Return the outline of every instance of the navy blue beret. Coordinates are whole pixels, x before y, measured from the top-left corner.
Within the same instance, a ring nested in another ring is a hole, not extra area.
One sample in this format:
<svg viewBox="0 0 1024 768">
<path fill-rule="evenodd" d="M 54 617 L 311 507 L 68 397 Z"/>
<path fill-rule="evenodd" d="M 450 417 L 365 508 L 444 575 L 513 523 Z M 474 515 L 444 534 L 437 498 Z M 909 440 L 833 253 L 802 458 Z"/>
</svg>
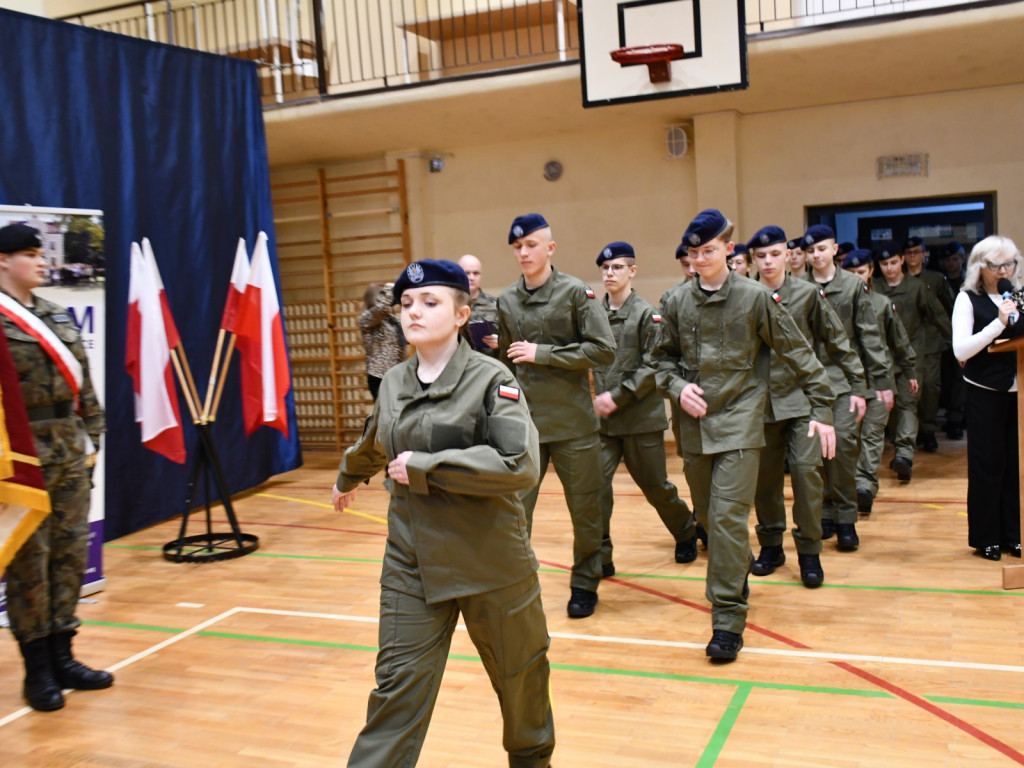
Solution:
<svg viewBox="0 0 1024 768">
<path fill-rule="evenodd" d="M 759 247 L 765 247 L 779 243 L 786 243 L 787 247 L 792 247 L 787 240 L 785 232 L 779 227 L 772 225 L 761 227 L 746 244 L 747 248 L 751 249 Z"/>
<path fill-rule="evenodd" d="M 940 258 L 944 258 L 956 254 L 964 254 L 965 252 L 964 246 L 959 241 L 952 241 L 945 244 L 940 250 Z"/>
<path fill-rule="evenodd" d="M 871 264 L 873 261 L 873 255 L 871 250 L 867 249 L 854 249 L 847 254 L 843 260 L 841 266 L 845 269 L 849 269 Z"/>
<path fill-rule="evenodd" d="M 508 239 L 508 243 L 511 244 L 516 240 L 535 231 L 550 226 L 542 215 L 535 213 L 529 213 L 515 218 L 510 228 Z"/>
<path fill-rule="evenodd" d="M 608 244 L 601 252 L 596 260 L 596 264 L 600 266 L 606 261 L 613 259 L 622 257 L 635 258 L 635 253 L 633 248 L 628 242 L 617 241 Z"/>
<path fill-rule="evenodd" d="M 690 223 L 683 236 L 683 243 L 689 248 L 694 248 L 704 245 L 720 235 L 728 226 L 728 221 L 722 213 L 715 209 L 706 209 L 698 214 Z"/>
<path fill-rule="evenodd" d="M 685 240 L 676 248 L 675 257 L 677 260 L 683 257 L 688 256 L 688 249 Z"/>
<path fill-rule="evenodd" d="M 793 240 L 787 241 L 787 247 L 791 250 L 802 250 L 803 247 L 802 238 L 798 238 Z"/>
<path fill-rule="evenodd" d="M 0 229 L 0 253 L 12 253 L 42 247 L 42 242 L 39 230 L 23 224 L 11 224 Z"/>
<path fill-rule="evenodd" d="M 409 264 L 402 272 L 396 280 L 392 290 L 393 303 L 398 304 L 403 293 L 406 289 L 438 285 L 451 287 L 469 293 L 470 291 L 468 278 L 464 270 L 457 264 L 451 261 L 426 259 Z"/>
<path fill-rule="evenodd" d="M 856 249 L 855 244 L 851 242 L 843 242 L 838 245 L 837 252 L 837 256 L 843 257 Z"/>
<path fill-rule="evenodd" d="M 904 250 L 913 248 L 918 247 L 927 248 L 924 241 L 921 237 L 915 236 L 907 238 L 904 244 Z"/>
<path fill-rule="evenodd" d="M 750 252 L 748 247 L 741 243 L 735 243 L 733 251 L 731 256 L 742 255 L 749 255 Z"/>
<path fill-rule="evenodd" d="M 821 224 L 817 224 L 809 227 L 800 241 L 800 247 L 805 248 L 828 239 L 835 239 L 835 234 L 831 227 Z"/>
<path fill-rule="evenodd" d="M 889 240 L 880 244 L 874 251 L 874 258 L 878 261 L 885 260 L 895 256 L 899 256 L 903 254 L 903 249 L 897 241 Z"/>
</svg>

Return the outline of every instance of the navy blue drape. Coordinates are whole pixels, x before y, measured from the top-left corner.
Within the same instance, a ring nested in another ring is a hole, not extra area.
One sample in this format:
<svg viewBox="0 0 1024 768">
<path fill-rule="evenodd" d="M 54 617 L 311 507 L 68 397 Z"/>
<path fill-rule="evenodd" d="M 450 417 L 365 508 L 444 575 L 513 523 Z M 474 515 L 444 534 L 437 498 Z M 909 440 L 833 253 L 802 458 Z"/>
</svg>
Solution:
<svg viewBox="0 0 1024 768">
<path fill-rule="evenodd" d="M 173 312 L 201 394 L 205 389 L 238 238 L 245 236 L 250 252 L 260 230 L 267 232 L 276 277 L 276 253 L 266 148 L 257 71 L 253 63 L 161 45 L 0 9 L 0 204 L 102 209 L 105 215 L 107 272 L 106 401 L 107 414 L 105 539 L 113 539 L 182 512 L 189 471 L 198 440 L 181 400 L 189 462 L 181 467 L 142 447 L 134 415 L 132 384 L 123 367 L 131 241 L 150 238 Z M 301 464 L 292 394 L 288 397 L 289 439 L 266 427 L 247 439 L 242 428 L 237 361 L 231 367 L 213 435 L 232 494 Z"/>
</svg>

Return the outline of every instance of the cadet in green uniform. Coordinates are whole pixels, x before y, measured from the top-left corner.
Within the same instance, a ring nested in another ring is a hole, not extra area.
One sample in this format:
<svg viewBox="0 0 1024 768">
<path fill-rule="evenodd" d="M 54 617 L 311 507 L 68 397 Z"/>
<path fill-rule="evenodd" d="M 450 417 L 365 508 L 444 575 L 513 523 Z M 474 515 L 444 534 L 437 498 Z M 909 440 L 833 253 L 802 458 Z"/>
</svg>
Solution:
<svg viewBox="0 0 1024 768">
<path fill-rule="evenodd" d="M 466 331 L 474 349 L 492 357 L 498 357 L 497 316 L 497 299 L 481 289 L 482 266 L 478 258 L 470 254 L 466 254 L 459 259 L 459 265 L 466 272 L 470 287 L 470 318 L 466 326 Z"/>
<path fill-rule="evenodd" d="M 937 414 L 941 383 L 941 367 L 942 353 L 951 347 L 951 326 L 948 320 L 952 315 L 954 296 L 944 275 L 937 271 L 925 268 L 927 253 L 924 241 L 917 236 L 908 238 L 902 250 L 908 275 L 921 281 L 944 308 L 947 318 L 945 329 L 933 323 L 928 323 L 920 341 L 910 334 L 917 354 L 917 370 L 920 389 L 918 400 L 919 441 L 924 452 L 934 452 L 939 448 L 934 432 L 938 431 Z"/>
<path fill-rule="evenodd" d="M 752 574 L 760 576 L 769 575 L 785 563 L 783 540 L 786 529 L 786 511 L 784 495 L 784 465 L 788 457 L 793 496 L 793 531 L 802 583 L 809 588 L 820 586 L 825 578 L 820 560 L 822 503 L 823 499 L 822 456 L 819 443 L 808 438 L 811 407 L 790 370 L 772 351 L 768 403 L 764 416 L 765 446 L 762 452 L 754 503 L 758 522 L 756 530 L 761 550 L 752 567 Z M 805 281 L 785 274 L 788 250 L 785 232 L 777 226 L 768 226 L 759 230 L 748 243 L 761 283 L 770 290 L 776 303 L 786 308 L 804 337 L 816 351 L 820 361 L 829 373 L 833 391 L 863 393 L 865 385 L 862 364 L 852 348 L 840 321 L 820 291 Z"/>
<path fill-rule="evenodd" d="M 51 712 L 64 706 L 63 688 L 91 690 L 109 687 L 114 679 L 108 672 L 90 669 L 72 658 L 71 641 L 81 623 L 75 614 L 87 562 L 89 530 L 90 472 L 96 457 L 87 455 L 89 440 L 98 450 L 105 420 L 90 379 L 87 359 L 78 329 L 66 309 L 31 292 L 45 283 L 48 267 L 38 229 L 14 223 L 0 229 L 0 319 L 18 375 L 52 510 L 14 556 L 6 571 L 9 622 L 25 662 L 24 696 L 34 709 Z"/>
<path fill-rule="evenodd" d="M 612 242 L 602 250 L 596 261 L 602 273 L 606 293 L 603 302 L 616 343 L 616 355 L 612 365 L 594 369 L 594 410 L 601 419 L 600 435 L 603 478 L 600 499 L 603 521 L 602 572 L 605 577 L 615 574 L 610 527 L 613 505 L 613 479 L 619 463 L 624 459 L 628 471 L 675 540 L 675 561 L 688 564 L 697 558 L 697 543 L 692 512 L 667 476 L 664 432 L 668 426 L 663 398 L 657 390 L 653 368 L 649 365 L 648 356 L 657 338 L 661 315 L 631 288 L 637 270 L 633 246 L 624 242 Z"/>
<path fill-rule="evenodd" d="M 950 339 L 952 334 L 950 319 L 942 305 L 922 281 L 913 279 L 903 272 L 904 258 L 898 243 L 891 241 L 876 250 L 875 259 L 884 279 L 877 281 L 876 289 L 887 296 L 902 321 L 915 352 L 920 349 L 928 349 L 936 337 Z M 917 434 L 922 430 L 917 423 L 921 413 L 920 404 L 915 402 L 918 419 L 897 418 L 890 426 L 897 450 L 890 467 L 894 469 L 902 482 L 910 482 Z M 933 372 L 928 368 L 941 362 L 941 350 L 933 355 L 921 354 L 916 356 L 916 378 L 920 384 Z"/>
<path fill-rule="evenodd" d="M 910 461 L 906 467 L 908 480 L 912 462 L 917 423 L 916 400 L 918 385 L 914 368 L 916 356 L 902 321 L 897 315 L 895 305 L 882 294 L 872 290 L 870 298 L 886 343 L 886 349 L 895 378 L 894 405 L 891 417 L 886 411 L 883 403 L 877 399 L 870 400 L 861 430 L 861 452 L 858 460 L 856 473 L 858 512 L 867 515 L 871 513 L 874 499 L 878 492 L 878 472 L 884 448 L 886 424 L 892 419 L 895 423 L 894 434 L 904 436 L 897 439 L 896 449 L 897 457 L 909 455 Z M 866 249 L 854 249 L 843 261 L 843 268 L 863 280 L 869 287 L 873 288 L 872 272 L 874 267 L 874 254 Z M 900 469 L 900 463 L 894 459 L 890 466 Z"/>
<path fill-rule="evenodd" d="M 370 696 L 366 723 L 350 753 L 348 765 L 363 768 L 394 768 L 416 764 L 425 736 L 460 613 L 497 694 L 504 722 L 503 741 L 512 768 L 547 768 L 555 743 L 549 692 L 548 633 L 520 492 L 535 485 L 538 477 L 537 435 L 521 391 L 505 366 L 473 351 L 459 333 L 469 316 L 467 277 L 453 262 L 425 260 L 408 265 L 394 285 L 394 300 L 400 302 L 403 331 L 417 354 L 388 371 L 360 440 L 344 454 L 331 499 L 338 513 L 351 504 L 357 486 L 386 467 L 391 498 L 388 513 L 388 537 L 384 555 L 375 689 Z"/>
<path fill-rule="evenodd" d="M 869 392 L 874 392 L 883 402 L 887 410 L 891 410 L 893 401 L 893 381 L 880 330 L 870 302 L 868 288 L 862 281 L 838 268 L 834 260 L 837 248 L 834 231 L 826 225 L 812 225 L 800 240 L 811 268 L 806 278 L 821 289 L 842 322 L 845 331 L 864 368 Z M 837 439 L 836 458 L 824 465 L 825 486 L 822 516 L 823 540 L 836 536 L 839 551 L 856 551 L 860 543 L 856 528 L 858 516 L 856 496 L 856 465 L 860 452 L 860 424 L 866 410 L 866 399 L 851 392 L 837 394 L 833 407 Z M 839 379 L 832 374 L 833 385 Z"/>
<path fill-rule="evenodd" d="M 614 362 L 615 344 L 607 318 L 593 290 L 577 278 L 558 272 L 550 263 L 556 247 L 550 228 L 542 215 L 532 213 L 515 218 L 508 237 L 523 276 L 501 294 L 498 301 L 500 358 L 511 367 L 526 394 L 540 440 L 540 479 L 544 477 L 549 461 L 553 463 L 564 490 L 574 532 L 573 563 L 567 612 L 572 619 L 593 615 L 601 576 L 601 546 L 602 522 L 599 495 L 602 481 L 598 419 L 593 409 L 588 370 Z M 524 496 L 527 520 L 531 526 L 541 481 Z"/>
<path fill-rule="evenodd" d="M 698 278 L 666 295 L 661 335 L 652 355 L 659 390 L 679 404 L 683 412 L 680 428 L 685 474 L 695 508 L 709 534 L 706 595 L 712 604 L 713 634 L 705 653 L 714 660 L 734 660 L 742 646 L 748 608 L 746 581 L 752 559 L 747 522 L 755 494 L 760 450 L 764 444 L 764 419 L 771 350 L 790 368 L 811 404 L 810 436 L 818 435 L 824 456 L 832 457 L 835 443 L 830 404 L 832 395 L 827 375 L 787 311 L 776 304 L 764 286 L 729 271 L 726 261 L 733 226 L 718 210 L 702 210 L 683 234 Z"/>
</svg>

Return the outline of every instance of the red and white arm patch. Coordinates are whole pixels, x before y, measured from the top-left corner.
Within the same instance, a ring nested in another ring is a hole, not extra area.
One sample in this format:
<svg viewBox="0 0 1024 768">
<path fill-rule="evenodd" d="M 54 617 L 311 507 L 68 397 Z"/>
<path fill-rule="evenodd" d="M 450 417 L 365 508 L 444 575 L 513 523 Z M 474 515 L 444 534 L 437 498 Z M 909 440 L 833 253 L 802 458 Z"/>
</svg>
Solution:
<svg viewBox="0 0 1024 768">
<path fill-rule="evenodd" d="M 592 289 L 588 288 L 585 291 L 588 298 L 591 299 L 597 298 L 595 293 Z"/>
<path fill-rule="evenodd" d="M 503 385 L 499 385 L 498 396 L 515 401 L 520 400 L 520 392 L 519 388 Z"/>
<path fill-rule="evenodd" d="M 662 321 L 662 315 L 657 313 L 653 313 L 651 317 L 652 321 L 656 323 L 661 323 Z"/>
</svg>

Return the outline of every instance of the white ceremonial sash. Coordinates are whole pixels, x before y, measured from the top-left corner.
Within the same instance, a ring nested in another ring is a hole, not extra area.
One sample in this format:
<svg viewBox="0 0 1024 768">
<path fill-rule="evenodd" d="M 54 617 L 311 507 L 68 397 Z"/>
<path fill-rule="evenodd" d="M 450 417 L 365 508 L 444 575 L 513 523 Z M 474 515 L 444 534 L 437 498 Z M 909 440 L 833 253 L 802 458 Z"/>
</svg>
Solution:
<svg viewBox="0 0 1024 768">
<path fill-rule="evenodd" d="M 16 300 L 0 291 L 0 313 L 12 321 L 23 331 L 34 337 L 46 353 L 52 358 L 58 369 L 67 381 L 74 394 L 77 408 L 77 401 L 83 381 L 83 370 L 79 361 L 63 342 L 45 323 Z"/>
</svg>

